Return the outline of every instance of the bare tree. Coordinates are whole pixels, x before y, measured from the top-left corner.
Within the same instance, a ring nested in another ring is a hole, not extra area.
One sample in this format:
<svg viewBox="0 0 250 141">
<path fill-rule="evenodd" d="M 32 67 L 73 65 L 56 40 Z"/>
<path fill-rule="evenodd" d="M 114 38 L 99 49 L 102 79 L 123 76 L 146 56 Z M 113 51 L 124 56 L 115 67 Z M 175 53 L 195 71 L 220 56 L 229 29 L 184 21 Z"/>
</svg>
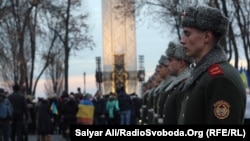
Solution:
<svg viewBox="0 0 250 141">
<path fill-rule="evenodd" d="M 33 58 L 30 56 L 36 57 L 29 51 L 35 48 L 31 49 L 31 44 L 29 41 L 30 37 L 29 32 L 29 28 L 31 28 L 31 24 L 34 27 L 30 18 L 34 6 L 29 4 L 28 0 L 21 0 L 17 1 L 12 0 L 8 1 L 4 1 L 3 9 L 8 9 L 8 13 L 7 11 L 4 16 L 3 14 L 1 20 L 2 21 L 1 26 L 1 34 L 3 35 L 0 41 L 3 47 L 4 51 L 3 58 L 7 58 L 3 68 L 9 70 L 2 74 L 5 82 L 12 86 L 14 81 L 14 83 L 25 84 L 25 88 L 28 89 L 30 88 L 29 84 L 29 77 L 28 73 L 30 72 L 30 62 Z"/>
<path fill-rule="evenodd" d="M 51 62 L 46 72 L 47 80 L 48 83 L 45 84 L 46 94 L 48 95 L 52 94 L 56 94 L 58 98 L 62 93 L 63 92 L 64 76 L 64 70 L 63 63 L 61 57 L 63 56 L 62 52 L 58 52 L 57 54 L 54 54 L 53 62 Z"/>
<path fill-rule="evenodd" d="M 56 17 L 57 23 L 54 27 L 50 27 L 50 29 L 54 31 L 57 35 L 62 44 L 61 48 L 65 49 L 64 50 L 64 78 L 65 76 L 64 83 L 64 88 L 67 93 L 68 89 L 68 73 L 69 61 L 70 53 L 75 50 L 80 50 L 86 48 L 94 49 L 92 48 L 96 46 L 95 45 L 93 39 L 94 38 L 90 35 L 89 26 L 86 22 L 88 17 L 89 16 L 87 12 L 82 12 L 81 10 L 81 1 L 79 0 L 67 0 L 67 4 L 59 1 L 46 1 L 46 7 L 47 12 L 49 12 L 51 17 Z M 77 13 L 77 10 L 81 11 Z"/>
<path fill-rule="evenodd" d="M 43 0 L 45 1 L 35 0 L 4 0 L 0 2 L 0 9 L 2 10 L 0 16 L 0 47 L 0 57 L 1 73 L 3 81 L 10 87 L 14 83 L 18 83 L 24 85 L 27 93 L 35 95 L 37 84 L 43 73 L 50 64 L 56 63 L 53 59 L 57 58 L 54 51 L 57 50 L 63 49 L 64 62 L 60 69 L 64 70 L 65 84 L 65 90 L 68 90 L 68 63 L 70 55 L 73 51 L 80 50 L 84 48 L 88 48 L 92 49 L 95 45 L 89 33 L 89 26 L 86 22 L 89 13 L 79 12 L 82 9 L 80 0 L 67 0 L 67 3 L 61 0 L 57 1 Z M 35 74 L 37 74 L 35 84 L 34 81 Z M 46 24 L 43 21 L 45 18 Z"/>
<path fill-rule="evenodd" d="M 244 1 L 234 0 L 233 3 L 235 10 L 235 14 L 236 22 L 238 26 L 239 36 L 240 36 L 241 44 L 239 41 L 238 45 L 237 43 L 238 47 L 242 46 L 244 50 L 245 60 L 246 58 L 247 64 L 247 69 L 250 70 L 250 56 L 249 58 L 250 38 L 249 34 L 250 32 L 250 2 L 248 1 Z"/>
</svg>

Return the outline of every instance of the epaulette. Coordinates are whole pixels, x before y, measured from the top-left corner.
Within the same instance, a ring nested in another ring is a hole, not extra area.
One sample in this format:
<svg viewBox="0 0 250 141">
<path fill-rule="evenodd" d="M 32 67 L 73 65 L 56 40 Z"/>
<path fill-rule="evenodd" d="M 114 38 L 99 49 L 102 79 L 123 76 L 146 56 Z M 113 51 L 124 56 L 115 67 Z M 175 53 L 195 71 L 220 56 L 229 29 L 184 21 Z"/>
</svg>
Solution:
<svg viewBox="0 0 250 141">
<path fill-rule="evenodd" d="M 225 73 L 223 71 L 218 64 L 215 64 L 211 65 L 208 69 L 208 74 L 212 77 L 219 75 L 223 75 Z"/>
</svg>

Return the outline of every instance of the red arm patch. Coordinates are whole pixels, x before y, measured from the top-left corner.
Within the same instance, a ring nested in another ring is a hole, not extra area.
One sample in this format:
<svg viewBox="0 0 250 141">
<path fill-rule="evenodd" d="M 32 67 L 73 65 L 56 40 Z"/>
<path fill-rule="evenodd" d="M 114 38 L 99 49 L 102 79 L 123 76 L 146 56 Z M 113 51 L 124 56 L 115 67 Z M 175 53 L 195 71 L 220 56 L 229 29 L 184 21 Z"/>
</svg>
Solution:
<svg viewBox="0 0 250 141">
<path fill-rule="evenodd" d="M 224 74 L 223 71 L 218 64 L 214 64 L 212 65 L 208 68 L 208 72 L 211 77 L 219 75 L 223 75 Z"/>
</svg>

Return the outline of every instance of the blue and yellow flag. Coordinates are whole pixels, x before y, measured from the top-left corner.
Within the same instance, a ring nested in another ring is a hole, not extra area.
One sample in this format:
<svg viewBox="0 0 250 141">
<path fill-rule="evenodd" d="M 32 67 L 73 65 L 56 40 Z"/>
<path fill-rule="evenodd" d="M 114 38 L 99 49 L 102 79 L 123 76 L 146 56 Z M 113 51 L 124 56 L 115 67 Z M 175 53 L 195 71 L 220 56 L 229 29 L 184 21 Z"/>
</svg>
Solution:
<svg viewBox="0 0 250 141">
<path fill-rule="evenodd" d="M 242 71 L 241 69 L 240 76 L 241 78 L 246 89 L 247 87 L 248 89 L 249 84 L 248 86 L 248 82 L 247 73 L 245 69 L 243 69 Z"/>
<path fill-rule="evenodd" d="M 88 125 L 92 125 L 93 124 L 94 112 L 94 106 L 92 102 L 93 101 L 87 100 L 81 100 L 78 106 L 78 110 L 77 115 L 76 114 L 78 124 Z"/>
<path fill-rule="evenodd" d="M 56 102 L 52 102 L 52 103 L 50 107 L 50 111 L 51 109 L 52 113 L 58 115 L 58 112 L 57 107 L 55 103 Z"/>
</svg>

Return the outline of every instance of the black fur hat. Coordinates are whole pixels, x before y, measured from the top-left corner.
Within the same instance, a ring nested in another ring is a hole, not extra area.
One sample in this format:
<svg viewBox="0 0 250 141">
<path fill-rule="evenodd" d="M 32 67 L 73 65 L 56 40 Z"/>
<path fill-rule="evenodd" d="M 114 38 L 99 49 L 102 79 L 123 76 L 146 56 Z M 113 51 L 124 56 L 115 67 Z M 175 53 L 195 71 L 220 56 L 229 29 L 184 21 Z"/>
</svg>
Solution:
<svg viewBox="0 0 250 141">
<path fill-rule="evenodd" d="M 195 8 L 193 7 L 187 7 L 183 14 L 182 25 L 184 27 L 192 27 L 197 28 L 203 30 L 209 30 L 219 37 L 221 37 L 227 34 L 229 23 L 229 22 L 228 18 L 223 15 L 219 9 L 205 6 L 199 6 Z"/>
<path fill-rule="evenodd" d="M 193 64 L 193 59 L 190 57 L 186 56 L 185 51 L 184 53 L 184 49 L 180 43 L 176 43 L 172 41 L 170 43 L 169 41 L 168 47 L 166 51 L 166 55 L 169 57 L 174 57 L 174 58 L 186 60 L 187 62 L 191 64 L 192 62 Z"/>
</svg>

